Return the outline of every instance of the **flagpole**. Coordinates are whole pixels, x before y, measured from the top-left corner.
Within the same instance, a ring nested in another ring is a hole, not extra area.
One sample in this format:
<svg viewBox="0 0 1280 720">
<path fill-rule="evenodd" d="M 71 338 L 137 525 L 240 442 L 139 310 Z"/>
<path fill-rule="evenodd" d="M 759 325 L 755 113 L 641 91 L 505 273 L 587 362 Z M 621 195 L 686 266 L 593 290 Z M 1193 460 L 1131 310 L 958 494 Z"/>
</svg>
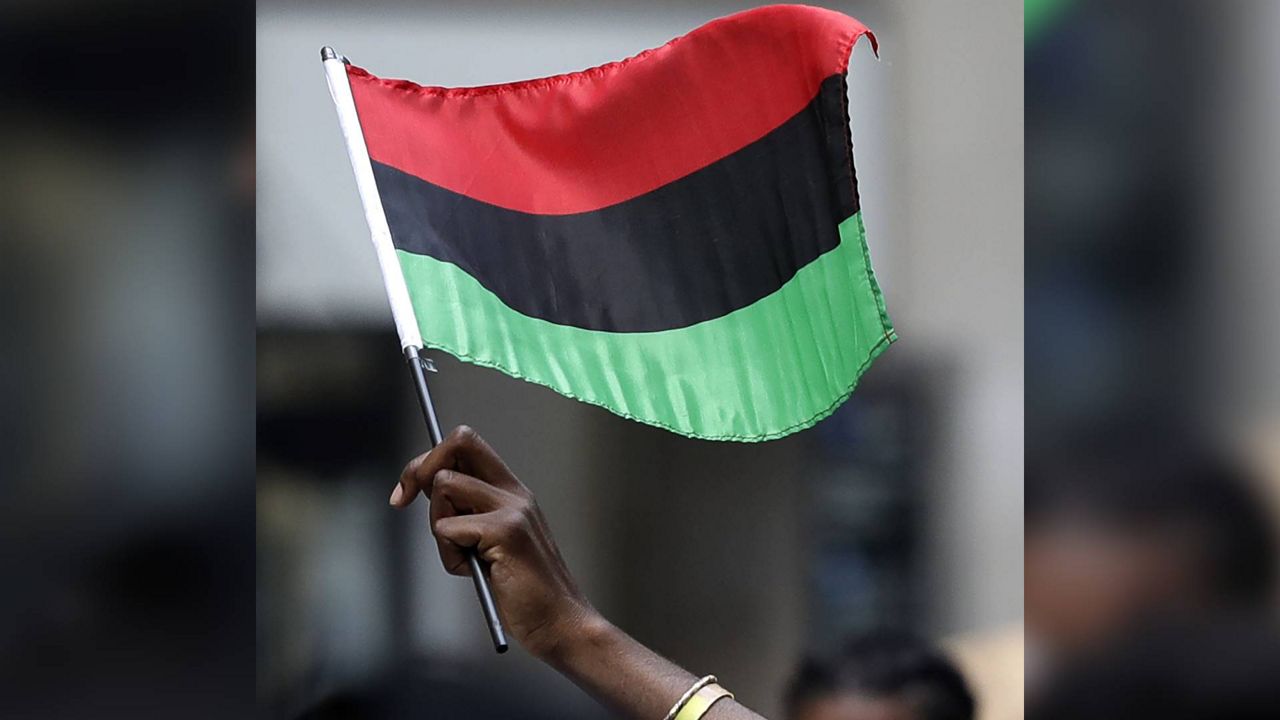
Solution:
<svg viewBox="0 0 1280 720">
<path fill-rule="evenodd" d="M 405 281 L 395 251 L 357 113 L 346 69 L 347 59 L 337 54 L 331 47 L 325 46 L 320 51 L 331 96 L 334 102 L 381 272 L 403 351 L 411 372 L 432 447 L 442 442 L 442 434 L 426 380 L 426 372 L 434 372 L 435 368 L 421 353 L 423 345 Z M 483 564 L 472 549 L 467 555 L 471 575 L 496 652 L 503 653 L 509 648 Z"/>
</svg>

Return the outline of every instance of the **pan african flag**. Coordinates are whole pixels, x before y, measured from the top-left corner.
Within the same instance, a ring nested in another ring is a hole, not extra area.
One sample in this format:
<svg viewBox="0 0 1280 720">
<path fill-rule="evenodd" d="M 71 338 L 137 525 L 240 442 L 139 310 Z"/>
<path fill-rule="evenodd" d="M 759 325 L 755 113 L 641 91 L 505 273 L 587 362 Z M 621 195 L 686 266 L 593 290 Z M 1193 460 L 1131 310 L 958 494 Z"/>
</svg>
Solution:
<svg viewBox="0 0 1280 720">
<path fill-rule="evenodd" d="M 876 40 L 860 22 L 836 12 L 803 6 L 768 6 L 718 19 L 664 45 L 622 61 L 564 75 L 485 87 L 445 88 L 384 79 L 349 64 L 347 73 L 381 201 L 424 344 L 645 423 L 698 438 L 749 441 L 777 438 L 811 426 L 842 404 L 872 361 L 896 338 L 868 257 L 852 155 L 845 80 L 851 49 L 861 36 Z"/>
</svg>

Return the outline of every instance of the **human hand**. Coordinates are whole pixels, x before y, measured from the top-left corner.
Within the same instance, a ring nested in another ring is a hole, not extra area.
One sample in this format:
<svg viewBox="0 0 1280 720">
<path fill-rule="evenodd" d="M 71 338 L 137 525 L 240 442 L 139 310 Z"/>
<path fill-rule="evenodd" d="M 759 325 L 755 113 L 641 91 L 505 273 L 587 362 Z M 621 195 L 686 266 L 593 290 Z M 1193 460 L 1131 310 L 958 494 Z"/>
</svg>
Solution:
<svg viewBox="0 0 1280 720">
<path fill-rule="evenodd" d="M 430 498 L 430 522 L 444 568 L 453 575 L 471 575 L 466 553 L 474 549 L 489 566 L 489 578 L 501 617 L 515 638 L 534 656 L 550 661 L 566 642 L 599 618 L 573 580 L 534 497 L 486 442 L 472 429 L 462 425 L 451 432 L 438 447 L 408 462 L 389 502 L 396 508 L 408 507 L 421 491 Z"/>
</svg>

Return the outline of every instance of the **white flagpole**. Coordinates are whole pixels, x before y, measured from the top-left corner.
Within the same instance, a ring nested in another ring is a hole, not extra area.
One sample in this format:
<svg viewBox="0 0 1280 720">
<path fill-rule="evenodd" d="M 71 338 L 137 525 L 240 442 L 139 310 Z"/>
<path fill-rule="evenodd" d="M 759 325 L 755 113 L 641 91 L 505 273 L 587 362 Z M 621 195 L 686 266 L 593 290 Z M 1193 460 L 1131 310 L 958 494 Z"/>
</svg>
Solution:
<svg viewBox="0 0 1280 720">
<path fill-rule="evenodd" d="M 420 405 L 433 447 L 442 442 L 442 434 L 426 381 L 426 373 L 435 369 L 428 359 L 421 355 L 422 341 L 408 291 L 394 247 L 355 105 L 346 68 L 347 60 L 326 45 L 320 51 L 331 96 L 334 102 L 367 221 L 402 348 L 412 374 Z M 468 552 L 470 572 L 495 649 L 499 653 L 506 652 L 508 645 L 484 568 L 476 553 Z"/>
<path fill-rule="evenodd" d="M 324 47 L 321 53 L 329 89 L 337 110 L 339 121 L 360 196 L 402 348 L 423 346 L 406 284 L 397 258 L 357 113 L 346 69 L 346 60 L 329 47 Z"/>
</svg>

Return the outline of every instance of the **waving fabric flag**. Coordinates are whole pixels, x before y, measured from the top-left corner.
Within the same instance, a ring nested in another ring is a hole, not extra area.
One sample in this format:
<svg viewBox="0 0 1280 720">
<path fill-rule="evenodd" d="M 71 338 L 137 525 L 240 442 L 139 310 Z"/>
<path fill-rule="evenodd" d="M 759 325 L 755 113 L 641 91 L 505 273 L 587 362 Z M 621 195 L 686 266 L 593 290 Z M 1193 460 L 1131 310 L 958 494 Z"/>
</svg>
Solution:
<svg viewBox="0 0 1280 720">
<path fill-rule="evenodd" d="M 590 70 L 523 82 L 472 88 L 431 87 L 376 77 L 354 65 L 346 68 L 386 219 L 425 345 L 545 386 L 626 417 L 700 438 L 753 441 L 779 437 L 815 424 L 848 397 L 862 372 L 895 338 L 867 253 L 852 156 L 844 77 L 854 42 L 870 31 L 847 15 L 805 6 L 772 6 L 723 17 L 653 50 Z"/>
</svg>

